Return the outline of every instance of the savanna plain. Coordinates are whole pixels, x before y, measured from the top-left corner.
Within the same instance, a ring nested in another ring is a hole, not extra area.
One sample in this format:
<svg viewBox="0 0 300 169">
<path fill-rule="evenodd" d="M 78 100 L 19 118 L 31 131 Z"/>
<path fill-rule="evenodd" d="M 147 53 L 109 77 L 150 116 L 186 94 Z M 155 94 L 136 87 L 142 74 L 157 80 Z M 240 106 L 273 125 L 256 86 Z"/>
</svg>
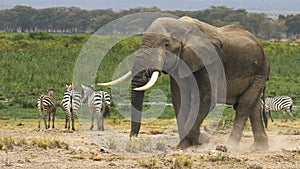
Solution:
<svg viewBox="0 0 300 169">
<path fill-rule="evenodd" d="M 76 131 L 69 131 L 64 129 L 65 121 L 65 115 L 61 108 L 57 108 L 55 128 L 48 130 L 37 130 L 38 118 L 38 111 L 36 107 L 36 100 L 42 94 L 46 94 L 47 88 L 54 88 L 56 100 L 60 101 L 65 90 L 65 84 L 72 82 L 73 69 L 83 46 L 89 39 L 91 35 L 69 35 L 49 34 L 42 32 L 34 32 L 30 33 L 0 33 L 0 77 L 0 168 L 249 168 L 253 169 L 268 168 L 300 168 L 300 115 L 299 111 L 300 79 L 300 42 L 271 42 L 260 40 L 270 60 L 271 66 L 270 79 L 267 84 L 266 96 L 288 95 L 294 99 L 294 116 L 297 120 L 285 122 L 285 116 L 281 113 L 273 113 L 274 122 L 269 121 L 269 127 L 267 131 L 269 138 L 269 149 L 265 151 L 251 151 L 251 145 L 253 141 L 251 126 L 247 123 L 239 149 L 232 150 L 226 147 L 226 141 L 231 131 L 234 115 L 232 108 L 225 108 L 221 117 L 215 125 L 215 129 L 210 138 L 209 143 L 196 147 L 191 147 L 185 150 L 179 150 L 173 149 L 179 141 L 177 132 L 177 128 L 172 107 L 167 106 L 157 119 L 145 118 L 141 130 L 141 135 L 137 138 L 129 139 L 130 120 L 121 114 L 125 112 L 129 113 L 127 108 L 121 108 L 115 103 L 112 95 L 112 102 L 111 113 L 105 122 L 106 131 L 88 130 L 89 120 L 85 119 L 79 119 L 75 121 Z M 139 48 L 140 36 L 132 36 L 116 44 L 107 54 L 99 66 L 99 70 L 94 77 L 96 82 L 111 80 L 115 69 L 122 60 Z M 168 80 L 168 76 L 162 76 L 155 88 L 163 91 L 168 103 L 170 103 L 170 96 Z M 110 92 L 110 90 L 96 86 L 96 90 L 104 90 Z M 146 103 L 150 94 L 146 92 Z M 146 104 L 145 109 L 150 108 Z"/>
</svg>

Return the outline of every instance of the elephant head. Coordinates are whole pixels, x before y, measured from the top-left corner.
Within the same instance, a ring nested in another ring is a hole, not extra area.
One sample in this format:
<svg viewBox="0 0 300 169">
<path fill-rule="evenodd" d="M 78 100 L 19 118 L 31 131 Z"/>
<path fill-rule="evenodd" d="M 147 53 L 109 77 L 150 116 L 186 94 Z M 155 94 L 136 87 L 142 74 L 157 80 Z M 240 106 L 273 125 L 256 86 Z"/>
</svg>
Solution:
<svg viewBox="0 0 300 169">
<path fill-rule="evenodd" d="M 99 85 L 114 85 L 132 77 L 131 84 L 131 102 L 132 106 L 131 111 L 131 119 L 132 119 L 130 136 L 137 136 L 140 128 L 141 120 L 142 107 L 144 95 L 144 91 L 148 89 L 154 85 L 157 79 L 162 72 L 178 78 L 186 78 L 192 76 L 194 72 L 198 71 L 207 65 L 209 65 L 215 62 L 219 59 L 216 49 L 222 46 L 221 41 L 213 35 L 209 36 L 206 35 L 212 33 L 208 30 L 215 28 L 206 24 L 208 32 L 204 32 L 186 18 L 184 17 L 180 19 L 164 18 L 156 19 L 149 27 L 142 37 L 140 49 L 138 51 L 132 67 L 131 71 L 121 78 L 109 83 L 102 83 Z"/>
</svg>

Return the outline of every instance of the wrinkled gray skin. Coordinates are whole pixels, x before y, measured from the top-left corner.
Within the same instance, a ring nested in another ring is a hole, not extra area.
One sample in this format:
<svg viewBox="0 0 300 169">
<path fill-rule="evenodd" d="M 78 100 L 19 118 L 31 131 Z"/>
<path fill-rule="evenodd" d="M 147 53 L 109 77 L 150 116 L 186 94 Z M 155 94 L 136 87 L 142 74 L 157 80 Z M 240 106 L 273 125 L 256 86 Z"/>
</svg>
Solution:
<svg viewBox="0 0 300 169">
<path fill-rule="evenodd" d="M 218 28 L 188 17 L 184 17 L 177 20 L 170 18 L 159 18 L 152 23 L 142 38 L 141 47 L 138 52 L 132 68 L 133 78 L 131 82 L 132 88 L 131 94 L 132 114 L 131 132 L 129 136 L 137 136 L 140 131 L 142 107 L 144 92 L 132 90 L 135 88 L 145 85 L 155 70 L 170 74 L 170 83 L 172 100 L 176 115 L 180 140 L 177 148 L 185 148 L 196 145 L 201 145 L 200 126 L 204 119 L 212 108 L 219 102 L 228 104 L 233 106 L 236 112 L 233 129 L 228 140 L 228 146 L 237 147 L 241 139 L 245 124 L 249 116 L 254 136 L 254 148 L 260 150 L 268 148 L 268 139 L 262 122 L 262 118 L 259 110 L 260 108 L 259 99 L 269 75 L 269 63 L 260 44 L 252 34 L 237 26 L 232 25 Z M 218 85 L 218 77 L 221 73 L 215 72 L 215 76 L 211 77 L 208 76 L 207 69 L 220 66 L 219 62 L 210 56 L 213 52 L 213 50 L 217 51 L 223 63 L 226 77 L 227 91 L 226 100 L 219 101 L 216 93 L 223 87 Z M 195 108 L 198 113 L 191 127 L 187 132 L 185 126 L 188 122 L 190 111 Z M 199 31 L 193 31 L 192 27 L 199 29 L 206 35 L 213 46 L 212 48 L 203 44 Z M 190 69 L 190 72 L 182 67 L 177 63 L 180 57 Z M 193 102 L 200 103 L 198 107 L 191 106 Z M 192 87 L 194 78 L 196 81 L 196 88 Z M 203 52 L 203 56 L 198 56 L 194 53 L 202 54 Z M 154 48 L 157 50 L 149 50 Z"/>
</svg>

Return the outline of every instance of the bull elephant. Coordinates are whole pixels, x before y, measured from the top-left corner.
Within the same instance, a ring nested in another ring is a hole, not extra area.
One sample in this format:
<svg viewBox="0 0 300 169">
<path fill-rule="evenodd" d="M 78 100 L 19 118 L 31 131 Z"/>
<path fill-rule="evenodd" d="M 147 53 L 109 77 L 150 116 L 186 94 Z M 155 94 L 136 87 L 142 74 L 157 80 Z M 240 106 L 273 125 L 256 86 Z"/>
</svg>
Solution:
<svg viewBox="0 0 300 169">
<path fill-rule="evenodd" d="M 168 18 L 158 18 L 150 25 L 142 37 L 141 46 L 136 55 L 131 71 L 119 79 L 106 83 L 100 83 L 99 85 L 109 86 L 120 83 L 127 79 L 131 78 L 131 129 L 130 136 L 137 136 L 140 130 L 142 109 L 144 91 L 153 86 L 161 73 L 166 73 L 170 75 L 170 84 L 172 101 L 176 115 L 180 141 L 177 147 L 182 148 L 202 144 L 200 130 L 200 126 L 205 118 L 218 102 L 232 105 L 236 112 L 235 116 L 234 125 L 228 140 L 228 145 L 237 146 L 240 142 L 246 122 L 249 116 L 254 136 L 254 148 L 261 150 L 268 148 L 268 138 L 263 125 L 261 116 L 259 99 L 264 88 L 269 75 L 269 63 L 267 58 L 261 45 L 253 35 L 239 26 L 235 25 L 230 25 L 222 27 L 216 27 L 189 17 L 183 17 L 178 19 Z M 219 93 L 226 93 L 223 99 L 219 99 Z M 221 85 L 222 83 L 220 79 L 225 79 L 225 85 Z"/>
</svg>

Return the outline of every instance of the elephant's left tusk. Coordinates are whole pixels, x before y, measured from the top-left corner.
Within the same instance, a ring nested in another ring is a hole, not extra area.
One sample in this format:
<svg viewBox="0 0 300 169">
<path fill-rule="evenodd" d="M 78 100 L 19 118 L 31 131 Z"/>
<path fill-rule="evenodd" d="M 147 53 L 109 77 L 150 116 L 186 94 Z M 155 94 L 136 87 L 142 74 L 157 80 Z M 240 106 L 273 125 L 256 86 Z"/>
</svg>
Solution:
<svg viewBox="0 0 300 169">
<path fill-rule="evenodd" d="M 154 71 L 152 74 L 151 78 L 146 85 L 145 85 L 141 87 L 135 88 L 132 90 L 139 91 L 144 91 L 152 87 L 156 82 L 159 76 L 159 72 L 158 71 Z"/>
</svg>

